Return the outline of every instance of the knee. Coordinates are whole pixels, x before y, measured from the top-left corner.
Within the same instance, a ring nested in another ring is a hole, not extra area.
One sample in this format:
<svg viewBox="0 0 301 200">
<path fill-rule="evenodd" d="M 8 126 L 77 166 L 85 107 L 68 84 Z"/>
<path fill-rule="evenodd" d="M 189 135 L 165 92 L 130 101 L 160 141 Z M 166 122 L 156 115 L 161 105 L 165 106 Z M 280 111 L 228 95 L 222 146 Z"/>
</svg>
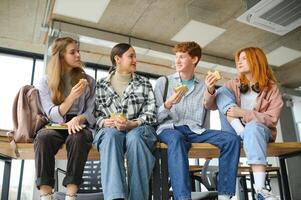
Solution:
<svg viewBox="0 0 301 200">
<path fill-rule="evenodd" d="M 126 143 L 127 147 L 135 146 L 136 145 L 142 142 L 143 142 L 143 140 L 142 136 L 144 133 L 144 129 L 139 129 L 139 128 L 129 132 L 126 137 Z"/>
<path fill-rule="evenodd" d="M 117 129 L 113 128 L 106 128 L 102 131 L 104 131 L 102 138 L 102 141 L 107 142 L 114 142 L 121 138 L 121 136 L 120 138 L 121 134 L 125 134 L 123 133 L 118 131 Z"/>
<path fill-rule="evenodd" d="M 250 140 L 254 140 L 256 141 L 260 140 L 261 141 L 266 139 L 266 133 L 268 130 L 268 128 L 264 125 L 260 123 L 254 122 L 249 122 L 245 127 L 245 131 L 244 129 L 243 135 L 244 139 Z"/>
<path fill-rule="evenodd" d="M 239 136 L 235 134 L 231 134 L 230 136 L 230 133 L 228 139 L 230 144 L 237 146 L 239 148 L 240 148 L 241 140 L 240 136 Z"/>
<path fill-rule="evenodd" d="M 231 107 L 236 106 L 236 99 L 233 93 L 229 89 L 225 87 L 222 87 L 218 89 L 216 93 L 216 103 L 218 107 L 219 110 L 224 114 L 226 114 L 227 110 Z"/>
<path fill-rule="evenodd" d="M 222 94 L 220 93 L 232 95 L 233 93 L 227 88 L 223 86 L 217 89 L 217 94 L 216 92 L 217 95 Z"/>
<path fill-rule="evenodd" d="M 77 145 L 81 144 L 85 144 L 87 140 L 86 136 L 83 131 L 79 131 L 81 132 L 78 132 L 74 134 L 69 135 L 66 141 L 67 146 L 69 144 L 67 143 L 77 144 Z"/>
<path fill-rule="evenodd" d="M 49 138 L 47 132 L 43 131 L 39 131 L 38 134 L 37 134 L 34 142 L 36 143 L 34 144 L 45 144 L 48 140 L 49 142 Z"/>
<path fill-rule="evenodd" d="M 185 137 L 181 134 L 174 134 L 172 138 L 171 137 L 168 144 L 168 148 L 172 147 L 171 148 L 174 146 L 175 147 L 180 146 L 180 145 L 185 143 Z"/>
</svg>

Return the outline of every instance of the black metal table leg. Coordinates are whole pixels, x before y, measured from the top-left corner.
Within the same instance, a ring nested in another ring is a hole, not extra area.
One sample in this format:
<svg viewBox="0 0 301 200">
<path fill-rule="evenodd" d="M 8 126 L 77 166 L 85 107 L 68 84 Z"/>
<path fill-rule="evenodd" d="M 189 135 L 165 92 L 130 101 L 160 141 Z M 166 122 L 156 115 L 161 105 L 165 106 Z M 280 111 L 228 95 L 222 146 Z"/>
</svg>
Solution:
<svg viewBox="0 0 301 200">
<path fill-rule="evenodd" d="M 282 183 L 283 188 L 284 196 L 286 200 L 291 200 L 289 184 L 287 173 L 287 170 L 285 162 L 285 158 L 279 158 L 280 166 L 281 175 L 282 181 L 283 185 Z"/>
<path fill-rule="evenodd" d="M 283 187 L 281 179 L 281 175 L 279 170 L 275 171 L 277 172 L 277 177 L 278 183 L 280 194 L 280 196 L 281 200 L 284 200 Z"/>
<path fill-rule="evenodd" d="M 250 181 L 251 187 L 252 199 L 256 199 L 255 196 L 256 192 L 254 186 L 255 181 L 254 180 L 254 176 L 252 171 L 250 171 Z"/>
<path fill-rule="evenodd" d="M 156 149 L 154 153 L 156 161 L 155 160 L 155 164 L 152 177 L 152 195 L 154 200 L 161 200 L 161 184 L 160 167 L 160 153 L 158 149 Z M 150 198 L 151 200 L 151 197 Z"/>
<path fill-rule="evenodd" d="M 4 159 L 0 158 L 4 161 L 4 169 L 3 178 L 2 189 L 1 200 L 7 200 L 9 196 L 10 177 L 11 167 L 11 159 Z"/>
<path fill-rule="evenodd" d="M 244 196 L 244 200 L 249 200 L 248 195 L 248 190 L 246 180 L 246 176 L 245 175 L 241 175 L 240 178 L 240 183 L 243 190 Z"/>
<path fill-rule="evenodd" d="M 161 175 L 162 193 L 162 200 L 168 200 L 169 196 L 169 192 L 168 177 L 168 163 L 167 149 L 162 149 L 161 152 L 161 170 L 162 174 Z"/>
<path fill-rule="evenodd" d="M 22 186 L 23 177 L 24 167 L 24 160 L 22 160 L 21 163 L 20 174 L 18 187 L 17 200 L 21 200 Z"/>
</svg>

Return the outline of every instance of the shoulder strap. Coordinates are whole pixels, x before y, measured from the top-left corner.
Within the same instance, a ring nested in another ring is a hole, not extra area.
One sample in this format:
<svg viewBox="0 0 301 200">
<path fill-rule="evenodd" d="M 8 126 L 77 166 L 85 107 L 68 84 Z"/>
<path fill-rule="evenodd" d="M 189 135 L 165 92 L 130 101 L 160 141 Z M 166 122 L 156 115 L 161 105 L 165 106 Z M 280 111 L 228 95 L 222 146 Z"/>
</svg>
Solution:
<svg viewBox="0 0 301 200">
<path fill-rule="evenodd" d="M 168 88 L 168 84 L 169 84 L 167 76 L 163 76 L 165 79 L 166 80 L 165 85 L 163 96 L 163 102 L 165 102 L 167 97 Z"/>
</svg>

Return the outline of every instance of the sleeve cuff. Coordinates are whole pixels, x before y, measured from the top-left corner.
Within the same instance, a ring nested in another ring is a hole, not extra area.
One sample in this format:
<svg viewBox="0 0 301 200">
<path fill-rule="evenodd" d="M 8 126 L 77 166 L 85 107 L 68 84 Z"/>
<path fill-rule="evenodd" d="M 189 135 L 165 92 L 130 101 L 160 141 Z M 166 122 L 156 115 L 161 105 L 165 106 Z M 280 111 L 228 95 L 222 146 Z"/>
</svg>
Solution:
<svg viewBox="0 0 301 200">
<path fill-rule="evenodd" d="M 99 128 L 102 128 L 104 123 L 104 119 L 103 118 L 99 118 L 98 120 L 97 118 L 96 125 L 98 125 Z"/>
<path fill-rule="evenodd" d="M 216 90 L 214 90 L 213 94 L 210 93 L 206 87 L 205 97 L 207 97 L 211 98 L 215 96 L 216 94 Z"/>
<path fill-rule="evenodd" d="M 144 122 L 145 121 L 140 118 L 137 119 L 133 120 L 136 121 L 137 121 L 138 125 L 139 126 L 143 124 Z"/>
<path fill-rule="evenodd" d="M 163 103 L 159 108 L 158 111 L 158 113 L 166 114 L 166 117 L 170 112 L 170 110 L 166 109 Z"/>
<path fill-rule="evenodd" d="M 64 119 L 61 115 L 59 111 L 59 106 L 56 106 L 52 108 L 50 112 L 50 119 L 55 122 L 58 123 L 63 123 L 64 121 Z"/>
</svg>

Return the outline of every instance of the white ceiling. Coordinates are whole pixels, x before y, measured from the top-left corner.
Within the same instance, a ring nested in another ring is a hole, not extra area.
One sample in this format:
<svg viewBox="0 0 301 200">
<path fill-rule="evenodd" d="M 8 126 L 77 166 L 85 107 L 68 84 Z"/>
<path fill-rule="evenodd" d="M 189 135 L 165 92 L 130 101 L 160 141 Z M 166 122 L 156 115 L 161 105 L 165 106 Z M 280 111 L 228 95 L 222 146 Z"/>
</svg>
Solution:
<svg viewBox="0 0 301 200">
<path fill-rule="evenodd" d="M 78 13 L 86 13 L 97 16 L 94 12 L 98 5 L 98 1 L 83 1 L 86 5 L 77 5 L 76 0 L 60 8 L 60 14 L 53 14 L 54 1 L 48 0 L 31 0 L 27 1 L 13 0 L 0 0 L 0 47 L 40 53 L 44 52 L 46 37 L 45 27 L 53 25 L 58 30 L 96 38 L 113 42 L 129 42 L 129 36 L 132 43 L 140 53 L 138 69 L 143 71 L 164 74 L 173 72 L 171 57 L 171 47 L 176 44 L 177 36 L 186 25 L 192 22 L 218 28 L 219 31 L 214 38 L 212 32 L 206 33 L 204 37 L 200 34 L 197 40 L 199 30 L 195 29 L 195 33 L 190 38 L 199 41 L 203 40 L 208 34 L 213 37 L 205 40 L 203 51 L 204 55 L 202 59 L 204 62 L 198 70 L 200 76 L 205 75 L 208 67 L 213 68 L 234 67 L 234 54 L 236 50 L 248 46 L 256 46 L 261 48 L 268 54 L 281 47 L 285 47 L 294 51 L 301 51 L 301 26 L 283 36 L 268 32 L 240 22 L 236 18 L 243 14 L 247 9 L 245 0 L 142 0 L 110 0 L 99 21 L 94 23 L 83 17 L 64 16 L 64 9 Z M 273 68 L 281 85 L 290 88 L 296 88 L 301 86 L 301 58 L 299 57 Z M 81 43 L 82 58 L 86 61 L 104 64 L 110 64 L 108 57 L 111 48 Z M 227 79 L 233 77 L 232 73 L 225 72 L 223 76 Z M 289 54 L 281 54 L 285 59 Z M 61 3 L 67 0 L 56 0 Z M 49 15 L 46 14 L 49 9 Z"/>
</svg>

